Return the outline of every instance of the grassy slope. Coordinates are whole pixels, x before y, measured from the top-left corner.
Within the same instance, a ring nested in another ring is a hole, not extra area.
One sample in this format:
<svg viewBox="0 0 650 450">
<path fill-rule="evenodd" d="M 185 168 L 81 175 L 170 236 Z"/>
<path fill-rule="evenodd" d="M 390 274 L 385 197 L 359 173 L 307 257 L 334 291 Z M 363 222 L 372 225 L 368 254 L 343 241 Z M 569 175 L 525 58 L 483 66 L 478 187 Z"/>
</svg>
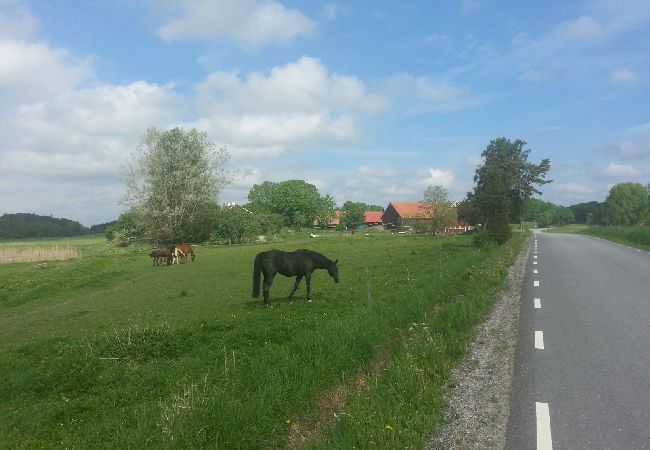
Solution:
<svg viewBox="0 0 650 450">
<path fill-rule="evenodd" d="M 549 229 L 549 232 L 566 233 L 574 233 L 583 234 L 600 237 L 612 241 L 642 249 L 650 250 L 650 227 L 625 227 L 619 226 L 597 227 L 591 227 L 584 225 L 571 225 L 567 226 Z"/>
<path fill-rule="evenodd" d="M 277 277 L 271 293 L 275 308 L 268 310 L 250 297 L 253 255 L 271 246 L 197 248 L 197 262 L 174 267 L 153 268 L 146 248 L 122 250 L 104 247 L 99 240 L 83 243 L 84 259 L 50 264 L 47 270 L 35 270 L 32 263 L 0 266 L 0 416 L 0 445 L 8 448 L 63 445 L 67 447 L 114 446 L 265 448 L 286 445 L 292 418 L 309 417 L 318 407 L 320 394 L 370 364 L 381 348 L 392 349 L 390 366 L 367 394 L 351 400 L 349 407 L 363 422 L 340 421 L 331 435 L 313 444 L 341 447 L 400 437 L 399 445 L 416 445 L 436 418 L 423 411 L 436 404 L 437 415 L 443 409 L 439 393 L 448 369 L 462 355 L 471 336 L 471 328 L 489 308 L 491 291 L 505 278 L 505 269 L 514 252 L 506 247 L 491 253 L 474 250 L 467 237 L 435 238 L 387 235 L 353 236 L 331 233 L 313 241 L 303 235 L 273 247 L 289 250 L 306 246 L 340 260 L 341 284 L 334 284 L 324 271 L 317 271 L 312 282 L 314 303 L 303 303 L 304 285 L 292 306 L 285 301 L 294 280 Z M 367 304 L 366 266 L 370 275 L 372 304 Z M 425 320 L 437 304 L 448 303 L 432 320 Z M 410 380 L 416 367 L 415 386 Z"/>
</svg>

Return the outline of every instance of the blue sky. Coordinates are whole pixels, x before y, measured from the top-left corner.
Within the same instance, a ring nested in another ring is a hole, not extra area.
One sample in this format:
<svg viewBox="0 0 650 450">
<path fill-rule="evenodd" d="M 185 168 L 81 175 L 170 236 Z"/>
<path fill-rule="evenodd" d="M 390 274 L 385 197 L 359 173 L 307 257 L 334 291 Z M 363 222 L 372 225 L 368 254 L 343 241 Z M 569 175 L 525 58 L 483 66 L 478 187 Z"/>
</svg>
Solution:
<svg viewBox="0 0 650 450">
<path fill-rule="evenodd" d="M 458 201 L 472 188 L 474 171 L 489 140 L 502 136 L 528 141 L 531 162 L 550 157 L 553 183 L 544 186 L 542 199 L 566 206 L 585 201 L 604 200 L 610 187 L 617 182 L 650 182 L 650 1 L 620 0 L 526 2 L 503 0 L 483 0 L 304 2 L 249 0 L 130 0 L 54 1 L 0 0 L 0 159 L 4 174 L 0 179 L 0 212 L 31 212 L 69 218 L 87 225 L 113 220 L 123 209 L 124 184 L 121 167 L 136 150 L 147 128 L 195 127 L 208 133 L 209 140 L 228 149 L 233 182 L 222 191 L 219 201 L 244 203 L 253 183 L 303 178 L 342 203 L 349 200 L 385 205 L 392 201 L 420 201 L 427 184 L 444 185 Z"/>
</svg>

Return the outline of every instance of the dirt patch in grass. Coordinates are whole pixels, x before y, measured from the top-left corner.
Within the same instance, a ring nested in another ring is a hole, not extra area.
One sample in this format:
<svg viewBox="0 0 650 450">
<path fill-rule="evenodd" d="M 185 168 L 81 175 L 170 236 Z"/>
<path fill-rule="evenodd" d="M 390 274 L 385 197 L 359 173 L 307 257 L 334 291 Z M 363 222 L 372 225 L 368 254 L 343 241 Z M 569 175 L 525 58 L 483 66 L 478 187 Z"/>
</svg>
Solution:
<svg viewBox="0 0 650 450">
<path fill-rule="evenodd" d="M 300 448 L 314 440 L 323 438 L 334 429 L 338 420 L 345 415 L 345 408 L 349 400 L 359 394 L 369 389 L 371 380 L 376 379 L 383 370 L 388 367 L 392 355 L 389 349 L 382 348 L 372 362 L 369 368 L 357 374 L 345 383 L 335 386 L 323 394 L 318 403 L 317 413 L 313 416 L 292 422 L 288 441 L 287 448 Z"/>
</svg>

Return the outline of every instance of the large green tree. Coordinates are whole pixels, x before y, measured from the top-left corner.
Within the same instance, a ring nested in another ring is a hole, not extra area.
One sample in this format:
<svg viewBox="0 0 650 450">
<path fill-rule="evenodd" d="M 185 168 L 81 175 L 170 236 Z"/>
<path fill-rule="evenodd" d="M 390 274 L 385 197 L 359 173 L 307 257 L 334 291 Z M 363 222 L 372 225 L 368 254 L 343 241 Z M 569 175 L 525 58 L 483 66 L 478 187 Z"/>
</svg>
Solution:
<svg viewBox="0 0 650 450">
<path fill-rule="evenodd" d="M 648 213 L 648 193 L 645 187 L 639 183 L 620 183 L 615 185 L 610 189 L 609 194 L 605 202 L 605 213 L 607 217 L 608 225 L 637 225 L 644 222 Z"/>
<path fill-rule="evenodd" d="M 224 148 L 217 149 L 216 145 L 207 139 L 207 133 L 192 129 L 187 131 L 178 127 L 165 132 L 151 127 L 145 135 L 136 152 L 125 166 L 127 185 L 125 203 L 131 206 L 139 227 L 147 240 L 162 242 L 191 240 L 198 234 L 205 235 L 205 230 L 199 223 L 212 216 L 217 204 L 218 194 L 227 181 L 225 165 L 230 157 Z"/>
<path fill-rule="evenodd" d="M 501 243 L 506 241 L 510 237 L 509 222 L 519 222 L 524 200 L 536 193 L 542 194 L 534 185 L 542 185 L 552 181 L 544 179 L 550 167 L 550 159 L 544 159 L 538 164 L 528 163 L 529 149 L 523 149 L 527 142 L 520 140 L 511 141 L 505 138 L 499 138 L 491 141 L 481 155 L 484 159 L 484 163 L 476 169 L 474 178 L 475 187 L 473 192 L 468 193 L 468 200 L 471 205 L 474 221 L 482 224 L 491 236 Z"/>
<path fill-rule="evenodd" d="M 360 202 L 356 202 L 346 201 L 343 205 L 341 209 L 342 213 L 341 222 L 346 228 L 354 228 L 365 223 L 365 213 L 367 206 L 365 203 Z"/>
<path fill-rule="evenodd" d="M 267 213 L 280 215 L 283 219 L 285 226 L 299 228 L 309 226 L 317 219 L 326 224 L 334 215 L 334 201 L 329 195 L 321 196 L 315 186 L 302 180 L 288 180 L 280 182 L 271 182 L 267 181 L 253 186 L 248 195 L 250 209 L 260 213 Z"/>
<path fill-rule="evenodd" d="M 447 189 L 442 186 L 438 185 L 428 185 L 424 192 L 424 201 L 434 204 L 438 204 L 445 203 L 449 202 L 449 194 Z"/>
<path fill-rule="evenodd" d="M 424 202 L 431 204 L 430 209 L 430 213 L 432 220 L 431 227 L 431 231 L 435 233 L 443 231 L 447 227 L 456 225 L 458 222 L 458 214 L 456 209 L 452 207 L 452 203 L 448 198 L 448 190 L 442 186 L 438 185 L 429 185 L 424 192 Z"/>
<path fill-rule="evenodd" d="M 216 222 L 215 231 L 216 237 L 227 240 L 231 243 L 238 243 L 250 241 L 260 232 L 260 228 L 259 219 L 256 214 L 241 206 L 228 206 L 221 209 L 218 214 Z"/>
</svg>

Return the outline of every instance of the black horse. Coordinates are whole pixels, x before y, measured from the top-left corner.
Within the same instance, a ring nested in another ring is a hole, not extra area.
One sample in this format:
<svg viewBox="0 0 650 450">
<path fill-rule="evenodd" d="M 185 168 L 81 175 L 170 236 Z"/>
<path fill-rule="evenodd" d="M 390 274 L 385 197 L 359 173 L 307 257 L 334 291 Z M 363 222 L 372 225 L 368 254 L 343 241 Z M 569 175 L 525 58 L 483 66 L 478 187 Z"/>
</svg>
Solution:
<svg viewBox="0 0 650 450">
<path fill-rule="evenodd" d="M 311 302 L 311 290 L 310 285 L 312 272 L 316 269 L 326 269 L 335 282 L 339 282 L 337 261 L 332 261 L 322 254 L 305 249 L 301 249 L 293 252 L 286 252 L 278 250 L 272 250 L 260 253 L 255 257 L 253 275 L 253 298 L 259 298 L 261 273 L 264 275 L 263 293 L 265 306 L 270 307 L 269 295 L 270 289 L 274 276 L 278 273 L 288 277 L 296 276 L 295 285 L 289 297 L 289 301 L 293 300 L 293 295 L 297 289 L 302 278 L 306 277 L 307 291 L 307 299 Z"/>
</svg>

